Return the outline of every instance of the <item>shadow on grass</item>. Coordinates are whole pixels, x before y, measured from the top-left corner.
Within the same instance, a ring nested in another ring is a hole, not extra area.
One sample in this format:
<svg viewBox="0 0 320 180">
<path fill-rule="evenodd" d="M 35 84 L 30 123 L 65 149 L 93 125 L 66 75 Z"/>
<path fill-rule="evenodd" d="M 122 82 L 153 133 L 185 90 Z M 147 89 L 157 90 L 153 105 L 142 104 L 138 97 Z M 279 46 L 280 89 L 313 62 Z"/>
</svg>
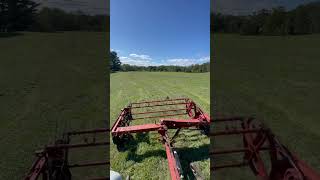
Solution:
<svg viewBox="0 0 320 180">
<path fill-rule="evenodd" d="M 11 32 L 6 33 L 2 32 L 0 32 L 0 38 L 8 38 L 12 37 L 19 36 L 23 35 L 23 33 Z"/>
<path fill-rule="evenodd" d="M 174 148 L 178 153 L 178 154 L 184 175 L 188 179 L 195 179 L 195 178 L 190 168 L 190 163 L 198 161 L 202 161 L 208 159 L 209 157 L 209 144 L 204 144 L 203 146 L 197 147 L 195 147 Z M 144 142 L 150 144 L 149 135 L 149 133 L 140 133 L 136 135 L 135 139 L 127 143 L 126 146 L 128 153 L 127 160 L 131 160 L 136 162 L 140 162 L 147 158 L 156 156 L 161 157 L 165 159 L 167 159 L 166 152 L 164 148 L 160 150 L 147 151 L 146 153 L 141 154 L 137 154 L 137 148 L 139 143 Z"/>
<path fill-rule="evenodd" d="M 190 168 L 190 163 L 198 161 L 202 161 L 208 159 L 209 157 L 209 144 L 205 144 L 198 147 L 175 148 L 178 153 L 180 161 L 184 175 L 184 177 L 187 177 L 187 179 L 195 179 L 195 178 Z M 201 172 L 198 173 L 202 174 Z"/>
<path fill-rule="evenodd" d="M 156 156 L 166 157 L 165 151 L 164 150 L 150 151 L 149 151 L 146 153 L 139 155 L 135 152 L 137 152 L 138 144 L 142 142 L 144 142 L 150 145 L 149 132 L 146 133 L 137 133 L 134 139 L 126 144 L 125 147 L 129 153 L 128 152 L 127 160 L 131 160 L 136 162 L 140 162 L 145 159 L 149 157 Z"/>
</svg>

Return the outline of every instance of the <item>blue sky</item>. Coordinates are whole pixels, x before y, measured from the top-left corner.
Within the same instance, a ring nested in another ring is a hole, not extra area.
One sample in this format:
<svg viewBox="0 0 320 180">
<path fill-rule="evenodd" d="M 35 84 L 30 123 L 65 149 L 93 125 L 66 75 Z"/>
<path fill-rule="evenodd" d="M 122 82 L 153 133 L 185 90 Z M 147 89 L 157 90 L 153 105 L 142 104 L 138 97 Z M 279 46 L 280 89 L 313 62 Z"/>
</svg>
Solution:
<svg viewBox="0 0 320 180">
<path fill-rule="evenodd" d="M 122 63 L 147 66 L 150 65 L 191 65 L 191 64 L 208 62 L 210 54 L 210 0 L 110 0 L 110 26 L 111 30 L 110 35 L 110 44 L 111 50 L 115 50 L 118 54 Z"/>
</svg>

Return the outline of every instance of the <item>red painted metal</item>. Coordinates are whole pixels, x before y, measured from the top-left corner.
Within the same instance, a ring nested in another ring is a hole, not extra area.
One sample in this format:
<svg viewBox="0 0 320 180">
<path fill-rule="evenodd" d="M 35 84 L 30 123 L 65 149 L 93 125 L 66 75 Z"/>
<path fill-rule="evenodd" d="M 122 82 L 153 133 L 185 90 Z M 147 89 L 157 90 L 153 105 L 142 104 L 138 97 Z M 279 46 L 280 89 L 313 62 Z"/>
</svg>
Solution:
<svg viewBox="0 0 320 180">
<path fill-rule="evenodd" d="M 165 106 L 180 105 L 185 105 L 188 103 L 182 102 L 184 103 L 177 102 L 179 103 L 170 103 L 160 104 L 156 104 L 141 106 L 133 106 L 130 108 L 134 109 L 139 108 L 154 107 Z M 164 100 L 163 102 L 165 102 Z"/>
<path fill-rule="evenodd" d="M 119 127 L 117 128 L 117 132 L 116 132 L 118 135 L 124 133 L 133 133 L 142 132 L 157 131 L 161 129 L 163 127 L 159 124 L 145 124 L 143 125 L 137 125 L 133 126 Z"/>
<path fill-rule="evenodd" d="M 131 120 L 145 119 L 151 119 L 163 117 L 176 116 L 186 115 L 186 113 L 177 113 L 175 114 L 167 114 L 155 116 L 148 116 L 144 117 L 134 118 Z"/>
<path fill-rule="evenodd" d="M 132 115 L 145 114 L 151 114 L 155 113 L 166 112 L 176 111 L 187 110 L 184 108 L 180 108 L 182 109 L 169 109 L 157 111 L 142 112 L 140 113 L 132 113 Z"/>
<path fill-rule="evenodd" d="M 71 180 L 71 173 L 69 168 L 86 167 L 90 167 L 108 165 L 110 164 L 109 160 L 97 162 L 91 162 L 71 164 L 68 159 L 69 150 L 74 148 L 81 149 L 89 147 L 105 146 L 109 146 L 110 142 L 106 141 L 102 141 L 96 142 L 95 138 L 92 139 L 91 142 L 86 142 L 91 138 L 85 137 L 86 141 L 84 143 L 70 144 L 71 138 L 76 135 L 93 135 L 94 137 L 98 134 L 106 134 L 110 132 L 110 130 L 105 128 L 98 129 L 92 129 L 80 131 L 76 131 L 66 132 L 63 139 L 55 141 L 55 144 L 46 146 L 41 150 L 36 152 L 37 159 L 28 173 L 25 178 L 25 180 L 37 180 L 41 175 L 43 179 L 47 179 L 58 180 L 62 179 L 67 180 Z M 109 179 L 107 176 L 105 179 Z M 107 137 L 106 135 L 102 137 Z"/>
<path fill-rule="evenodd" d="M 289 151 L 275 136 L 270 129 L 261 124 L 256 124 L 254 118 L 238 117 L 217 118 L 212 120 L 209 115 L 203 112 L 191 99 L 185 98 L 178 98 L 176 99 L 170 99 L 132 103 L 122 110 L 111 129 L 112 140 L 119 148 L 126 144 L 126 141 L 132 139 L 131 134 L 134 133 L 155 131 L 159 133 L 167 155 L 170 174 L 172 179 L 179 180 L 183 178 L 183 174 L 177 152 L 174 149 L 172 141 L 182 128 L 195 128 L 201 130 L 206 134 L 212 137 L 229 137 L 231 135 L 242 138 L 243 146 L 235 148 L 218 150 L 214 150 L 209 153 L 212 158 L 216 156 L 227 155 L 237 153 L 243 155 L 243 162 L 234 162 L 222 164 L 218 164 L 212 163 L 210 168 L 213 174 L 219 169 L 230 168 L 234 168 L 248 165 L 256 177 L 261 180 L 320 180 L 320 175 L 309 166 L 296 155 Z M 36 180 L 42 175 L 43 179 L 51 179 L 58 180 L 60 176 L 52 178 L 52 174 L 58 174 L 63 175 L 63 179 L 67 180 L 71 179 L 71 173 L 68 168 L 86 167 L 110 165 L 109 161 L 91 162 L 70 164 L 68 160 L 69 149 L 103 146 L 107 146 L 111 143 L 107 141 L 96 141 L 94 137 L 92 142 L 70 144 L 70 138 L 77 135 L 83 136 L 101 134 L 110 132 L 111 130 L 104 128 L 79 131 L 73 131 L 65 133 L 62 140 L 57 141 L 54 145 L 45 146 L 43 150 L 36 152 L 37 158 L 24 180 Z M 238 123 L 238 127 L 226 126 L 225 130 L 214 131 L 209 133 L 211 123 L 218 125 L 231 123 L 232 124 Z M 146 119 L 153 119 L 158 117 L 159 121 L 152 124 L 130 125 L 133 120 Z M 270 158 L 271 169 L 267 170 L 265 161 L 261 156 L 263 152 L 267 152 Z M 167 132 L 168 129 L 177 129 L 176 134 L 170 138 Z M 160 119 L 161 117 L 176 116 L 181 117 L 183 114 L 187 118 L 166 118 Z M 185 111 L 184 113 L 168 114 L 166 112 Z M 98 179 L 110 179 L 107 177 L 95 178 Z M 155 110 L 152 108 L 167 108 Z"/>
<path fill-rule="evenodd" d="M 111 130 L 113 141 L 117 146 L 119 150 L 126 144 L 125 140 L 130 139 L 130 133 L 138 133 L 154 131 L 159 133 L 166 151 L 171 179 L 176 180 L 183 178 L 183 174 L 177 153 L 172 145 L 172 139 L 179 133 L 180 129 L 192 127 L 196 127 L 197 129 L 202 130 L 207 134 L 209 133 L 210 125 L 211 120 L 208 115 L 203 112 L 191 99 L 185 98 L 180 98 L 176 99 L 172 99 L 148 101 L 132 103 L 122 110 Z M 158 117 L 158 121 L 153 124 L 131 125 L 130 124 L 133 120 L 146 119 L 154 119 Z M 167 130 L 169 129 L 178 129 L 177 133 L 172 138 L 168 137 Z M 185 119 L 179 118 L 162 118 L 165 117 L 172 116 L 181 117 L 183 114 L 186 118 Z M 184 113 L 168 113 L 173 111 L 184 111 Z M 150 110 L 151 106 L 153 108 L 163 108 L 165 109 Z M 175 105 L 176 107 L 171 107 Z M 149 116 L 148 114 L 153 114 Z"/>
<path fill-rule="evenodd" d="M 236 153 L 243 153 L 243 162 L 236 162 L 221 164 L 217 164 L 213 161 L 210 168 L 212 173 L 216 173 L 217 170 L 227 168 L 234 168 L 248 165 L 258 180 L 320 180 L 320 175 L 295 155 L 294 155 L 282 144 L 279 141 L 271 131 L 271 130 L 264 125 L 254 120 L 254 118 L 236 117 L 228 117 L 226 118 L 218 118 L 212 120 L 214 126 L 223 123 L 231 123 L 233 127 L 226 126 L 226 129 L 210 133 L 210 136 L 214 137 L 221 136 L 229 137 L 231 135 L 240 136 L 243 142 L 243 147 L 211 151 L 210 156 L 214 160 L 217 155 L 226 155 Z M 266 162 L 262 158 L 262 152 L 269 152 L 271 168 L 269 171 L 266 167 Z M 238 122 L 238 126 L 234 125 Z"/>
<path fill-rule="evenodd" d="M 38 178 L 42 172 L 46 165 L 47 161 L 46 157 L 44 156 L 40 156 L 42 157 L 38 157 L 36 161 L 34 163 L 31 169 L 29 174 L 26 176 L 25 180 L 34 180 L 38 179 Z"/>
<path fill-rule="evenodd" d="M 143 104 L 148 103 L 146 104 L 151 103 L 165 102 L 176 101 L 184 101 L 187 99 L 185 98 L 176 98 L 174 99 L 170 99 L 160 100 L 148 101 L 144 101 L 131 103 L 131 105 L 138 104 Z"/>
<path fill-rule="evenodd" d="M 176 167 L 176 159 L 174 157 L 172 150 L 167 143 L 164 144 L 165 148 L 168 161 L 169 168 L 171 177 L 172 180 L 180 180 L 180 176 L 178 171 Z"/>
</svg>

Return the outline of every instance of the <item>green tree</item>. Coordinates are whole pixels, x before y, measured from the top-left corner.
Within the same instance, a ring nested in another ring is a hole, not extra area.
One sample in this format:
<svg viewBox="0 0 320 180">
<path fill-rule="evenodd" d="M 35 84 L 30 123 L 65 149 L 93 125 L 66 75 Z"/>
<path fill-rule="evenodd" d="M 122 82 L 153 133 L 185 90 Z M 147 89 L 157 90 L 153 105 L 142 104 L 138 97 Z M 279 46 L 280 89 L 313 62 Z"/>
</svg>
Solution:
<svg viewBox="0 0 320 180">
<path fill-rule="evenodd" d="M 300 6 L 294 11 L 295 15 L 294 20 L 294 33 L 297 34 L 307 34 L 311 33 L 312 29 L 312 23 L 311 18 L 308 13 L 308 9 L 304 6 Z"/>
<path fill-rule="evenodd" d="M 121 70 L 121 63 L 119 57 L 118 57 L 116 52 L 115 51 L 111 51 L 110 54 L 110 70 L 113 72 Z"/>
<path fill-rule="evenodd" d="M 36 14 L 39 4 L 30 0 L 1 0 L 0 3 L 0 16 L 1 14 L 0 23 L 0 31 L 2 32 L 6 32 L 19 31 L 29 29 L 34 22 L 34 18 Z"/>
<path fill-rule="evenodd" d="M 279 7 L 273 9 L 271 14 L 265 19 L 265 22 L 263 28 L 263 32 L 264 34 L 273 35 L 283 35 L 288 34 L 288 22 L 287 13 L 284 8 L 285 7 Z"/>
</svg>

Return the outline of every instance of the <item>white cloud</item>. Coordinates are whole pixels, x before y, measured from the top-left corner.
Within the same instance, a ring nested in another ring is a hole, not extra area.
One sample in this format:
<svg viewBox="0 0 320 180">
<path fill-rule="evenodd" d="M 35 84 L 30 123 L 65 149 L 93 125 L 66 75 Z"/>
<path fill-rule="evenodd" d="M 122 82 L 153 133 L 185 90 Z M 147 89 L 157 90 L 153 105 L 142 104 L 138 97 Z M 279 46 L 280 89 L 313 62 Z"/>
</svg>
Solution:
<svg viewBox="0 0 320 180">
<path fill-rule="evenodd" d="M 207 57 L 203 57 L 198 60 L 201 62 L 209 62 L 210 60 L 210 56 L 205 56 Z"/>
<path fill-rule="evenodd" d="M 110 51 L 114 51 L 118 54 L 122 51 L 115 49 L 113 49 L 111 47 Z"/>
<path fill-rule="evenodd" d="M 152 57 L 151 59 L 149 55 L 140 54 L 142 55 L 134 54 L 135 53 L 128 55 L 133 58 L 144 60 L 148 61 L 152 60 Z"/>
<path fill-rule="evenodd" d="M 130 54 L 129 57 L 123 56 L 119 57 L 120 61 L 124 64 L 127 64 L 141 66 L 156 66 L 161 65 L 153 60 L 149 55 L 146 55 Z"/>
<path fill-rule="evenodd" d="M 166 64 L 170 65 L 185 66 L 189 66 L 193 64 L 199 64 L 203 63 L 208 62 L 210 61 L 210 57 L 208 55 L 207 57 L 197 58 L 199 59 L 189 58 L 181 58 L 167 59 L 166 62 L 167 62 Z"/>
<path fill-rule="evenodd" d="M 120 56 L 119 58 L 122 63 L 123 64 L 127 64 L 141 66 L 153 66 L 168 65 L 187 66 L 194 64 L 199 64 L 211 61 L 209 56 L 198 58 L 176 58 L 168 59 L 160 61 L 157 61 L 152 58 L 148 55 L 142 54 L 138 54 L 132 53 L 128 55 L 130 56 Z"/>
</svg>

